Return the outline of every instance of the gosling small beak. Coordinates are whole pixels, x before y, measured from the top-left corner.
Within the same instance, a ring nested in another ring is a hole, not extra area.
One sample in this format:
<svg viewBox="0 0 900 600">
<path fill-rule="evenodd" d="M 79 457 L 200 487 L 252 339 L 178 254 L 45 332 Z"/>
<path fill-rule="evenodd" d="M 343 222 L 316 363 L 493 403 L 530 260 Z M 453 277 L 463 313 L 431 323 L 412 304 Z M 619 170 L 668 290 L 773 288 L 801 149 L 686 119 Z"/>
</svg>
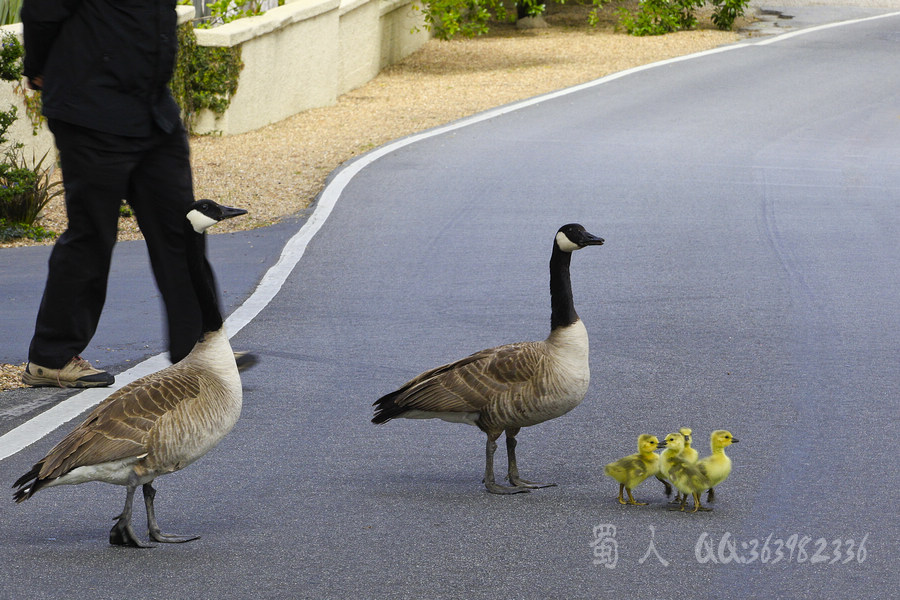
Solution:
<svg viewBox="0 0 900 600">
<path fill-rule="evenodd" d="M 667 447 L 667 443 L 664 441 L 660 442 L 659 441 L 658 448 L 663 449 Z"/>
<path fill-rule="evenodd" d="M 736 443 L 740 441 L 739 440 L 735 438 L 732 438 L 732 443 Z"/>
</svg>

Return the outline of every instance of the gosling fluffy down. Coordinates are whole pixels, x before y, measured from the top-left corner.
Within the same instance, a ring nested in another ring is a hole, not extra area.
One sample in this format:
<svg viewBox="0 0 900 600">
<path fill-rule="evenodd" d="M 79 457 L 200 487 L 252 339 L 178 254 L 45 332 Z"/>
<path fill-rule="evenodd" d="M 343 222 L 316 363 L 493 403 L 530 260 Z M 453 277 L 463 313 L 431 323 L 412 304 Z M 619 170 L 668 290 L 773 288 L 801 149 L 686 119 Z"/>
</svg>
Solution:
<svg viewBox="0 0 900 600">
<path fill-rule="evenodd" d="M 646 503 L 637 502 L 632 495 L 632 490 L 649 477 L 657 474 L 659 466 L 659 455 L 654 452 L 658 449 L 665 448 L 665 443 L 661 444 L 656 436 L 645 434 L 641 434 L 638 439 L 638 452 L 608 464 L 604 467 L 606 474 L 619 482 L 618 500 L 621 504 L 646 505 Z M 627 492 L 628 498 L 627 503 L 623 496 L 623 491 Z"/>
<path fill-rule="evenodd" d="M 672 460 L 667 472 L 668 478 L 676 488 L 685 494 L 680 506 L 680 510 L 684 511 L 687 494 L 691 494 L 694 499 L 694 508 L 692 512 L 712 510 L 701 505 L 700 496 L 704 490 L 710 490 L 725 480 L 730 475 L 732 464 L 730 459 L 723 450 L 728 446 L 737 441 L 729 431 L 723 430 L 716 430 L 711 435 L 712 454 L 699 460 L 694 464 L 690 464 L 680 454 Z"/>
</svg>

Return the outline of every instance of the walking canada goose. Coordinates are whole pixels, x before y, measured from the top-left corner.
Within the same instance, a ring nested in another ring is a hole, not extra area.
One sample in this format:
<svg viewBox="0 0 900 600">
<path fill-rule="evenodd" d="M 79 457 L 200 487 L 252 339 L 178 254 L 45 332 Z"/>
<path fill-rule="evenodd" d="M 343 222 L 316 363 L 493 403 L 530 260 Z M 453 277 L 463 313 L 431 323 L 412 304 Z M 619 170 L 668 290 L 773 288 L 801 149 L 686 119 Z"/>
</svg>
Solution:
<svg viewBox="0 0 900 600">
<path fill-rule="evenodd" d="M 732 461 L 725 453 L 724 449 L 732 444 L 738 442 L 729 431 L 723 430 L 717 430 L 711 433 L 710 443 L 712 454 L 699 460 L 698 464 L 703 466 L 707 471 L 710 481 L 707 496 L 707 501 L 711 502 L 715 501 L 715 494 L 714 487 L 718 485 L 727 479 L 732 469 Z"/>
<path fill-rule="evenodd" d="M 171 366 L 138 379 L 116 391 L 91 411 L 87 418 L 14 484 L 16 502 L 23 502 L 45 487 L 96 481 L 125 486 L 127 490 L 125 506 L 109 536 L 112 545 L 151 547 L 137 538 L 131 524 L 133 496 L 138 485 L 142 486 L 150 538 L 156 542 L 180 543 L 200 537 L 162 534 L 156 520 L 153 501 L 156 492 L 151 484 L 156 477 L 180 470 L 205 455 L 233 428 L 241 411 L 242 389 L 235 358 L 223 326 L 212 274 L 204 257 L 204 231 L 219 221 L 244 214 L 245 210 L 221 206 L 210 200 L 202 200 L 192 204 L 186 220 L 187 256 L 193 285 L 201 308 L 203 334 L 188 356 Z"/>
<path fill-rule="evenodd" d="M 660 443 L 657 437 L 647 434 L 641 434 L 638 438 L 638 452 L 620 459 L 605 466 L 605 473 L 619 482 L 618 502 L 622 504 L 644 505 L 648 503 L 637 502 L 632 495 L 632 490 L 649 477 L 657 474 L 659 467 L 659 456 L 655 450 L 667 447 L 665 442 Z M 627 503 L 623 496 L 623 491 L 627 492 L 628 498 Z"/>
<path fill-rule="evenodd" d="M 701 505 L 700 495 L 706 490 L 710 490 L 727 478 L 731 471 L 731 460 L 724 454 L 724 448 L 737 441 L 730 432 L 723 430 L 716 430 L 711 435 L 712 454 L 692 464 L 688 463 L 681 455 L 673 459 L 668 471 L 669 479 L 675 487 L 685 494 L 679 510 L 684 510 L 688 493 L 694 497 L 694 508 L 692 512 L 712 510 Z"/>
<path fill-rule="evenodd" d="M 569 269 L 572 252 L 591 245 L 602 245 L 605 240 L 587 232 L 582 225 L 569 224 L 560 228 L 555 236 L 550 263 L 551 331 L 544 341 L 515 343 L 484 350 L 457 361 L 426 371 L 375 402 L 373 423 L 380 424 L 395 418 L 438 418 L 446 421 L 475 425 L 487 435 L 484 483 L 489 492 L 499 494 L 516 493 L 553 485 L 528 481 L 520 477 L 515 455 L 516 437 L 522 427 L 534 425 L 567 413 L 583 400 L 589 384 L 588 339 L 587 330 L 574 309 Z M 510 487 L 495 483 L 493 457 L 497 446 L 496 441 L 505 431 Z"/>
</svg>

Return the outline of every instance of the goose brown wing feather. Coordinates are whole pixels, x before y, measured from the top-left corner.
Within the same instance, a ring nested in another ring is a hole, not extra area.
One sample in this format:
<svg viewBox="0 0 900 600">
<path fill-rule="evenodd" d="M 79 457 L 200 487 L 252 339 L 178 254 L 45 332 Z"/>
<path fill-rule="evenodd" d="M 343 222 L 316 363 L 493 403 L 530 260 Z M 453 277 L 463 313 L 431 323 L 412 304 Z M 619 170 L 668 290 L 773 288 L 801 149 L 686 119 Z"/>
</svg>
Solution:
<svg viewBox="0 0 900 600">
<path fill-rule="evenodd" d="M 450 412 L 474 412 L 483 409 L 493 397 L 508 393 L 511 388 L 530 382 L 539 371 L 542 361 L 542 354 L 536 343 L 517 343 L 481 351 L 459 360 L 428 371 L 413 379 L 400 389 L 394 399 L 395 405 L 411 410 Z"/>
<path fill-rule="evenodd" d="M 143 377 L 120 389 L 91 411 L 86 419 L 49 452 L 41 462 L 38 479 L 53 479 L 66 474 L 75 468 L 140 456 L 148 451 L 147 439 L 159 419 L 184 401 L 198 397 L 200 393 L 200 383 L 196 375 L 176 366 Z"/>
</svg>

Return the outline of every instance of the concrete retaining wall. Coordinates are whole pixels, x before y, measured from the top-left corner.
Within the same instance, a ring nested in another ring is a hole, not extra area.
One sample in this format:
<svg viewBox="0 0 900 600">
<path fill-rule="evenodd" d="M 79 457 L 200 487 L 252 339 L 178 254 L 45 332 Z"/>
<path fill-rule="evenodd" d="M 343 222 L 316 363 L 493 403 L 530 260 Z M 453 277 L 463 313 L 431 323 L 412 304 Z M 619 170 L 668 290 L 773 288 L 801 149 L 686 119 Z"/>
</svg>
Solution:
<svg viewBox="0 0 900 600">
<path fill-rule="evenodd" d="M 48 154 L 42 166 L 52 168 L 56 161 L 53 137 L 46 125 L 41 125 L 37 130 L 37 135 L 34 135 L 33 124 L 26 113 L 25 98 L 24 94 L 33 94 L 34 92 L 25 90 L 24 78 L 21 82 L 0 81 L 0 110 L 8 111 L 10 106 L 15 106 L 17 110 L 17 119 L 7 131 L 9 143 L 19 142 L 23 144 L 24 158 L 33 164 Z M 22 27 L 20 23 L 0 27 L 0 34 L 13 33 L 22 43 Z"/>
<path fill-rule="evenodd" d="M 295 0 L 257 17 L 245 18 L 211 29 L 195 29 L 198 44 L 205 46 L 234 47 L 240 44 L 243 66 L 237 90 L 226 112 L 219 117 L 209 110 L 200 113 L 194 125 L 195 133 L 218 133 L 229 135 L 249 131 L 284 119 L 303 110 L 334 104 L 339 96 L 371 80 L 383 68 L 419 49 L 430 37 L 422 25 L 421 13 L 413 9 L 411 0 Z M 411 32 L 418 25 L 420 32 Z"/>
<path fill-rule="evenodd" d="M 236 92 L 222 117 L 207 110 L 198 115 L 194 128 L 195 133 L 214 133 L 229 135 L 250 131 L 281 120 L 304 110 L 335 104 L 338 96 L 362 85 L 376 76 L 380 70 L 417 50 L 428 40 L 430 34 L 424 29 L 421 13 L 413 8 L 413 0 L 288 0 L 286 4 L 257 17 L 244 18 L 212 29 L 195 29 L 198 44 L 206 46 L 240 46 L 244 65 Z M 0 82 L 0 110 L 12 104 L 18 107 L 19 120 L 10 128 L 11 138 L 26 144 L 26 157 L 33 153 L 39 158 L 53 146 L 52 136 L 45 126 L 33 137 L 21 92 L 16 92 L 13 83 Z M 177 6 L 180 24 L 194 18 L 193 6 Z M 21 24 L 2 27 L 21 37 Z"/>
</svg>

